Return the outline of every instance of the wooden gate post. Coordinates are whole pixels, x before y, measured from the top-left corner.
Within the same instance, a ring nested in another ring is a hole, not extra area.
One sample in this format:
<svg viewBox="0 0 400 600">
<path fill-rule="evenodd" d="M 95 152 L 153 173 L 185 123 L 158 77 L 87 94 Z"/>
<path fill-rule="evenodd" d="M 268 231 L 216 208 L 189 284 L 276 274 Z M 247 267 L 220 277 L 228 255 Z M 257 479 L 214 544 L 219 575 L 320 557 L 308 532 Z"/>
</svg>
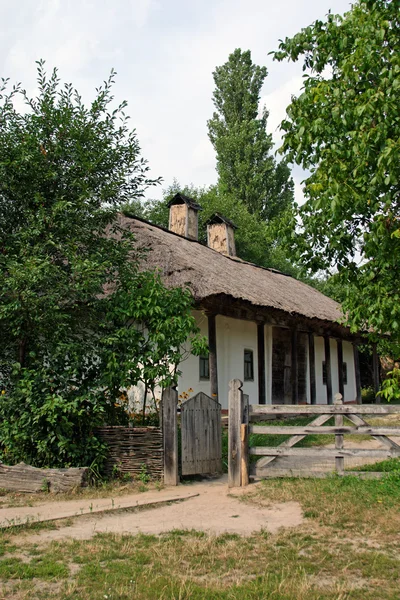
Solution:
<svg viewBox="0 0 400 600">
<path fill-rule="evenodd" d="M 338 475 L 344 475 L 344 457 L 335 457 L 335 465 Z M 335 448 L 339 450 L 343 450 L 343 445 L 344 437 L 342 434 L 335 434 Z M 343 415 L 336 414 L 334 419 L 335 421 L 335 427 L 343 427 L 344 420 Z M 343 398 L 341 393 L 335 394 L 334 405 L 339 406 L 343 405 Z"/>
<path fill-rule="evenodd" d="M 249 483 L 249 450 L 248 429 L 249 417 L 248 413 L 249 407 L 249 397 L 247 394 L 243 394 L 242 412 L 241 435 L 241 486 L 247 486 Z"/>
<path fill-rule="evenodd" d="M 176 389 L 170 387 L 163 390 L 162 397 L 162 420 L 163 440 L 164 462 L 164 485 L 176 486 L 179 483 L 178 468 L 178 441 L 177 418 L 177 407 L 178 395 Z"/>
<path fill-rule="evenodd" d="M 243 401 L 242 382 L 238 379 L 234 379 L 229 382 L 229 413 L 228 446 L 228 487 L 241 487 L 242 479 L 241 475 L 242 461 L 241 424 L 242 426 L 244 399 Z"/>
</svg>

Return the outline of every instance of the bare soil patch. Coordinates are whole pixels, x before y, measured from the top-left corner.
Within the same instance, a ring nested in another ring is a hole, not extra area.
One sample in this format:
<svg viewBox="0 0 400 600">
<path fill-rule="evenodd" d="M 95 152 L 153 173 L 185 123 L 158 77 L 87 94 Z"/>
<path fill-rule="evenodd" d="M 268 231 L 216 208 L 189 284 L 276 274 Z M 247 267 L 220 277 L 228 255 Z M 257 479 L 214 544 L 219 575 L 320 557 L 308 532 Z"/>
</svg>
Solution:
<svg viewBox="0 0 400 600">
<path fill-rule="evenodd" d="M 300 503 L 293 501 L 276 503 L 267 507 L 263 506 L 249 506 L 231 494 L 224 479 L 219 481 L 189 485 L 186 490 L 193 496 L 181 502 L 164 505 L 158 508 L 152 508 L 151 512 L 144 510 L 136 512 L 121 512 L 97 515 L 85 515 L 72 519 L 69 525 L 50 530 L 42 530 L 28 535 L 24 534 L 25 541 L 36 542 L 48 542 L 69 538 L 82 540 L 92 538 L 96 533 L 143 534 L 159 534 L 178 529 L 202 531 L 214 535 L 226 533 L 248 536 L 255 532 L 265 531 L 276 533 L 280 528 L 295 527 L 304 522 Z"/>
</svg>

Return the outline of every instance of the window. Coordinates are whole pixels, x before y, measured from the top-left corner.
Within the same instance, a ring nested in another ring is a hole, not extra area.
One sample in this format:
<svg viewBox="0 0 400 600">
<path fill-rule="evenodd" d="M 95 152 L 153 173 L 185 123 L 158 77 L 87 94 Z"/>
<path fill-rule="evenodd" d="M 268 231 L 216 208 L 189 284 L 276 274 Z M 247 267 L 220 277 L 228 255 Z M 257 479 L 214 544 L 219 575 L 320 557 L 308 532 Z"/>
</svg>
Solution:
<svg viewBox="0 0 400 600">
<path fill-rule="evenodd" d="M 323 361 L 322 366 L 322 375 L 323 385 L 327 385 L 327 376 L 326 363 L 327 362 Z"/>
<path fill-rule="evenodd" d="M 200 380 L 208 380 L 210 379 L 209 366 L 209 357 L 207 356 L 200 356 L 199 359 L 199 374 Z"/>
<path fill-rule="evenodd" d="M 346 385 L 347 385 L 347 363 L 343 362 L 345 363 L 342 363 L 343 375 L 343 384 Z"/>
<path fill-rule="evenodd" d="M 254 379 L 254 372 L 253 355 L 253 351 L 251 350 L 245 349 L 244 352 L 244 381 L 253 381 Z"/>
</svg>

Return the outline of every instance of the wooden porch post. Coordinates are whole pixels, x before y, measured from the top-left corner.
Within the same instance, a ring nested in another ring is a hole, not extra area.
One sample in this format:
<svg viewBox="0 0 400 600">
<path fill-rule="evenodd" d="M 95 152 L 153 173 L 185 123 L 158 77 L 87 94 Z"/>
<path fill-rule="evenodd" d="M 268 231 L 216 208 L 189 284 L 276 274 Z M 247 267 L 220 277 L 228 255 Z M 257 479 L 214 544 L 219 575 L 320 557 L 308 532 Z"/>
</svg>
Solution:
<svg viewBox="0 0 400 600">
<path fill-rule="evenodd" d="M 362 404 L 361 385 L 360 367 L 359 358 L 359 353 L 357 343 L 353 342 L 353 346 L 354 366 L 355 370 L 356 392 L 356 398 L 357 404 Z"/>
<path fill-rule="evenodd" d="M 296 327 L 293 327 L 291 331 L 291 377 L 292 399 L 292 404 L 298 404 L 298 371 L 297 348 L 298 336 Z"/>
<path fill-rule="evenodd" d="M 218 382 L 217 359 L 217 353 L 216 330 L 216 314 L 208 314 L 208 333 L 209 355 L 210 387 L 211 385 L 211 396 L 216 399 L 218 399 Z"/>
<path fill-rule="evenodd" d="M 265 337 L 264 322 L 257 322 L 257 347 L 258 369 L 258 393 L 259 397 L 258 404 L 266 404 L 266 383 L 265 360 Z"/>
<path fill-rule="evenodd" d="M 375 342 L 373 345 L 373 381 L 375 397 L 375 403 L 380 403 L 380 396 L 375 395 L 379 392 L 380 386 L 380 376 L 379 361 L 379 357 L 377 351 L 377 345 Z"/>
<path fill-rule="evenodd" d="M 309 351 L 309 366 L 310 388 L 310 400 L 311 404 L 316 405 L 316 386 L 315 363 L 315 351 L 314 334 L 311 332 L 308 333 Z"/>
<path fill-rule="evenodd" d="M 342 340 L 338 338 L 337 343 L 337 355 L 338 369 L 338 373 L 339 393 L 340 393 L 342 397 L 342 401 L 344 401 L 344 389 L 343 366 L 343 347 Z"/>
<path fill-rule="evenodd" d="M 330 406 L 333 402 L 332 393 L 332 381 L 331 366 L 330 343 L 330 339 L 329 335 L 324 335 L 325 362 L 326 372 L 326 382 L 327 398 L 327 402 Z"/>
</svg>

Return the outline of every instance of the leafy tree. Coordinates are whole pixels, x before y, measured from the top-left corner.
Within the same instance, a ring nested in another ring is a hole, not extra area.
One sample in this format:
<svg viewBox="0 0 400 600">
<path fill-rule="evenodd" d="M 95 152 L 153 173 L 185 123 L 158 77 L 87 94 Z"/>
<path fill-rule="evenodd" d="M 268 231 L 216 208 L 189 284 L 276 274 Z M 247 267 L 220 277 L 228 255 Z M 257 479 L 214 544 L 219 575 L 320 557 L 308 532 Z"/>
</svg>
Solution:
<svg viewBox="0 0 400 600">
<path fill-rule="evenodd" d="M 329 14 L 325 21 L 317 21 L 290 39 L 281 42 L 279 51 L 275 52 L 275 59 L 296 61 L 303 57 L 305 74 L 303 91 L 299 97 L 293 99 L 281 127 L 284 133 L 283 151 L 290 161 L 295 161 L 311 172 L 305 183 L 306 203 L 297 210 L 304 230 L 297 238 L 291 238 L 298 256 L 312 271 L 337 267 L 338 277 L 346 290 L 344 305 L 352 330 L 372 328 L 375 339 L 381 334 L 390 334 L 393 342 L 400 342 L 400 293 L 398 284 L 400 277 L 400 121 L 398 100 L 400 88 L 400 14 L 397 2 L 385 0 L 358 0 L 343 17 Z"/>
<path fill-rule="evenodd" d="M 262 219 L 268 221 L 280 215 L 293 201 L 293 183 L 286 161 L 277 164 L 272 154 L 273 145 L 272 138 L 266 131 L 268 112 L 265 107 L 260 111 L 259 105 L 261 89 L 267 75 L 267 68 L 255 65 L 252 61 L 250 52 L 236 49 L 224 65 L 217 67 L 213 75 L 216 88 L 213 95 L 213 99 L 216 111 L 208 122 L 209 136 L 217 155 L 217 169 L 219 177 L 218 187 L 221 194 L 231 196 L 245 205 L 250 213 L 258 215 Z"/>
<path fill-rule="evenodd" d="M 96 424 L 125 422 L 126 412 L 120 405 L 126 389 L 142 380 L 149 390 L 158 382 L 165 386 L 173 381 L 182 355 L 181 347 L 189 336 L 195 350 L 205 350 L 190 313 L 191 299 L 188 291 L 165 289 L 157 274 L 139 271 L 140 254 L 135 250 L 134 237 L 119 225 L 118 209 L 129 200 L 139 198 L 147 186 L 157 182 L 147 179 L 147 164 L 142 157 L 135 132 L 129 129 L 124 102 L 112 110 L 114 72 L 98 91 L 95 99 L 88 108 L 70 84 L 61 87 L 56 70 L 48 77 L 42 62 L 38 62 L 38 98 L 30 98 L 18 84 L 9 90 L 9 82 L 4 80 L 0 90 L 0 338 L 0 459 L 9 462 L 22 460 L 37 465 L 90 464 L 103 450 L 93 431 Z M 18 113 L 15 100 L 22 97 L 26 104 L 26 112 Z M 175 365 L 175 373 L 170 371 L 170 364 Z"/>
</svg>

